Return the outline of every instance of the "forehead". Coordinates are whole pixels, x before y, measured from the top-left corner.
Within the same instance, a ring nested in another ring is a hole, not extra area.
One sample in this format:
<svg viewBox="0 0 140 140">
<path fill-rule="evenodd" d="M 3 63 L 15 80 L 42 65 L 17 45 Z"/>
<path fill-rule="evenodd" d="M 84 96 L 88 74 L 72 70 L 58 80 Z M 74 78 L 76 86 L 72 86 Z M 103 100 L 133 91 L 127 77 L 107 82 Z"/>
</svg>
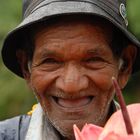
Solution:
<svg viewBox="0 0 140 140">
<path fill-rule="evenodd" d="M 49 24 L 46 24 L 40 27 L 38 31 L 35 35 L 35 44 L 38 44 L 34 47 L 39 48 L 40 48 L 40 46 L 44 47 L 48 49 L 54 48 L 56 50 L 59 48 L 61 48 L 57 46 L 62 46 L 65 44 L 68 46 L 78 46 L 78 44 L 86 46 L 87 45 L 89 46 L 90 44 L 103 45 L 101 46 L 108 44 L 112 41 L 112 28 L 111 24 L 101 19 L 95 18 L 97 17 L 90 19 L 92 18 L 86 17 L 74 17 L 76 16 L 72 17 L 60 18 L 52 22 L 48 25 Z M 65 48 L 65 49 L 69 50 L 71 48 Z M 76 47 L 78 49 L 82 47 L 77 47 Z M 86 49 L 86 47 L 84 47 L 82 48 Z M 63 50 L 63 47 L 61 47 L 62 48 Z"/>
<path fill-rule="evenodd" d="M 97 27 L 103 29 L 103 32 L 108 32 L 106 35 L 106 36 L 110 35 L 111 38 L 112 34 L 113 33 L 111 33 L 113 28 L 113 25 L 108 21 L 99 17 L 89 15 L 83 16 L 85 15 L 69 15 L 65 16 L 62 16 L 53 18 L 48 20 L 49 21 L 43 22 L 40 24 L 36 26 L 38 27 L 32 28 L 34 29 L 30 32 L 33 32 L 33 36 L 35 36 L 36 37 L 38 33 L 43 32 L 45 28 L 45 31 L 48 31 L 48 33 L 56 29 L 62 28 L 65 29 L 67 28 L 68 29 L 73 27 L 74 29 L 74 25 L 80 25 L 78 26 L 82 25 L 87 26 L 87 28 L 92 26 L 93 28 Z M 57 30 L 57 32 L 58 32 L 62 30 Z M 108 33 L 109 33 L 110 33 L 109 35 Z"/>
</svg>

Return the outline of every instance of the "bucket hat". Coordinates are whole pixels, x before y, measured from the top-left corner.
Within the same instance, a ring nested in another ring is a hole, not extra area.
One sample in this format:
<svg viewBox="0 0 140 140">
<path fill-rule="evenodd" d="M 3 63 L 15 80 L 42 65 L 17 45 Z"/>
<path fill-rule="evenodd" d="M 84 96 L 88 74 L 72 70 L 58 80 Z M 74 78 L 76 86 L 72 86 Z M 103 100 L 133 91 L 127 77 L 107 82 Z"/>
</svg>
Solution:
<svg viewBox="0 0 140 140">
<path fill-rule="evenodd" d="M 135 62 L 134 62 L 132 74 L 136 72 L 140 69 L 140 65 L 139 61 L 140 57 L 140 43 L 133 34 L 132 34 L 127 30 L 128 20 L 127 22 L 126 11 L 126 1 L 124 0 L 23 0 L 23 19 L 21 23 L 12 31 L 8 34 L 4 41 L 2 51 L 2 56 L 4 64 L 13 72 L 18 75 L 18 76 L 23 77 L 21 69 L 16 56 L 16 51 L 23 39 L 22 35 L 26 35 L 25 30 L 28 28 L 32 28 L 32 25 L 39 23 L 45 20 L 49 20 L 50 18 L 54 18 L 63 15 L 79 14 L 88 15 L 98 16 L 101 17 L 110 22 L 124 34 L 128 39 L 130 41 L 136 46 L 137 46 L 138 51 Z"/>
</svg>

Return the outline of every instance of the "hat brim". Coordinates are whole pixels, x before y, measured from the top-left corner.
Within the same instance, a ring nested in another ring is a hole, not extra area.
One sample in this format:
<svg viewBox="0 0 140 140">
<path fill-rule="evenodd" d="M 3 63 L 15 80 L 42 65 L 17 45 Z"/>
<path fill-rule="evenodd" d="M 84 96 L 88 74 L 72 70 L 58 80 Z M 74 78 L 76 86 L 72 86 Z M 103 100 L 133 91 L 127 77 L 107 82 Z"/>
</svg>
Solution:
<svg viewBox="0 0 140 140">
<path fill-rule="evenodd" d="M 121 25 L 117 19 L 120 18 L 115 12 L 113 14 L 113 11 L 109 11 L 109 8 L 105 7 L 103 9 L 103 6 L 101 7 L 95 3 L 93 1 L 91 4 L 90 0 L 88 1 L 64 1 L 55 1 L 51 3 L 48 4 L 47 0 L 45 0 L 35 9 L 22 21 L 20 25 L 16 27 L 13 31 L 9 33 L 4 42 L 2 52 L 2 56 L 4 64 L 13 72 L 18 75 L 18 76 L 23 77 L 22 71 L 18 62 L 16 55 L 16 50 L 18 47 L 17 43 L 17 39 L 18 39 L 22 42 L 21 34 L 23 35 L 26 28 L 42 21 L 47 20 L 54 17 L 64 15 L 80 14 L 84 15 L 88 14 L 89 15 L 95 15 L 103 18 L 107 20 L 117 27 L 136 47 L 137 45 L 138 51 L 135 62 L 134 61 L 133 69 L 132 73 L 133 73 L 137 72 L 140 68 L 140 64 L 139 64 L 138 60 L 140 57 L 140 43 L 133 34 L 132 34 L 126 29 L 124 25 Z"/>
</svg>

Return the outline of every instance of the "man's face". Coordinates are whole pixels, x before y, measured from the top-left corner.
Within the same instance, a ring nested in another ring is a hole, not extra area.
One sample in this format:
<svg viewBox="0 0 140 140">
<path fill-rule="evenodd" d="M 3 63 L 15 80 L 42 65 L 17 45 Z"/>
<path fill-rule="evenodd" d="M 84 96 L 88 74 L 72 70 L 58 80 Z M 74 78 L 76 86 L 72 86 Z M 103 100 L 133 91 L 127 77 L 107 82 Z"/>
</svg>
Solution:
<svg viewBox="0 0 140 140">
<path fill-rule="evenodd" d="M 73 133 L 72 128 L 73 124 L 77 124 L 80 128 L 86 123 L 92 123 L 100 125 L 104 125 L 108 114 L 110 103 L 114 95 L 114 91 L 111 79 L 114 75 L 118 80 L 118 60 L 114 57 L 110 48 L 112 37 L 112 28 L 105 24 L 97 23 L 99 22 L 94 23 L 87 21 L 79 20 L 81 21 L 70 21 L 60 22 L 51 26 L 44 28 L 37 33 L 35 37 L 35 48 L 32 65 L 30 79 L 30 84 L 35 92 L 40 102 L 47 117 L 50 121 L 60 133 L 68 137 Z"/>
</svg>

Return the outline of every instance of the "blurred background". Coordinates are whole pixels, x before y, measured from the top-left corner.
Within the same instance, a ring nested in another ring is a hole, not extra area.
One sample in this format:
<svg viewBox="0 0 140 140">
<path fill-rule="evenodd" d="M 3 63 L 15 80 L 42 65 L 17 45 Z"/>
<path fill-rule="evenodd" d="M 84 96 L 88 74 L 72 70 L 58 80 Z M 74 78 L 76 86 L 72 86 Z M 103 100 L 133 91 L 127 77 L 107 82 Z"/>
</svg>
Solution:
<svg viewBox="0 0 140 140">
<path fill-rule="evenodd" d="M 1 57 L 0 58 L 0 120 L 6 119 L 20 114 L 24 114 L 31 110 L 32 105 L 36 103 L 36 100 L 32 93 L 28 88 L 24 80 L 18 77 L 12 73 L 3 65 Z M 2 45 L 4 38 L 8 32 L 18 25 L 20 22 L 22 18 L 21 13 L 22 10 L 21 5 L 22 4 L 21 0 L 0 0 L 0 50 Z M 129 30 L 135 34 L 140 41 L 140 0 L 127 0 L 127 11 L 129 23 Z M 132 76 L 127 86 L 123 91 L 124 96 L 127 104 L 133 103 L 136 102 L 140 102 L 140 72 Z"/>
</svg>

